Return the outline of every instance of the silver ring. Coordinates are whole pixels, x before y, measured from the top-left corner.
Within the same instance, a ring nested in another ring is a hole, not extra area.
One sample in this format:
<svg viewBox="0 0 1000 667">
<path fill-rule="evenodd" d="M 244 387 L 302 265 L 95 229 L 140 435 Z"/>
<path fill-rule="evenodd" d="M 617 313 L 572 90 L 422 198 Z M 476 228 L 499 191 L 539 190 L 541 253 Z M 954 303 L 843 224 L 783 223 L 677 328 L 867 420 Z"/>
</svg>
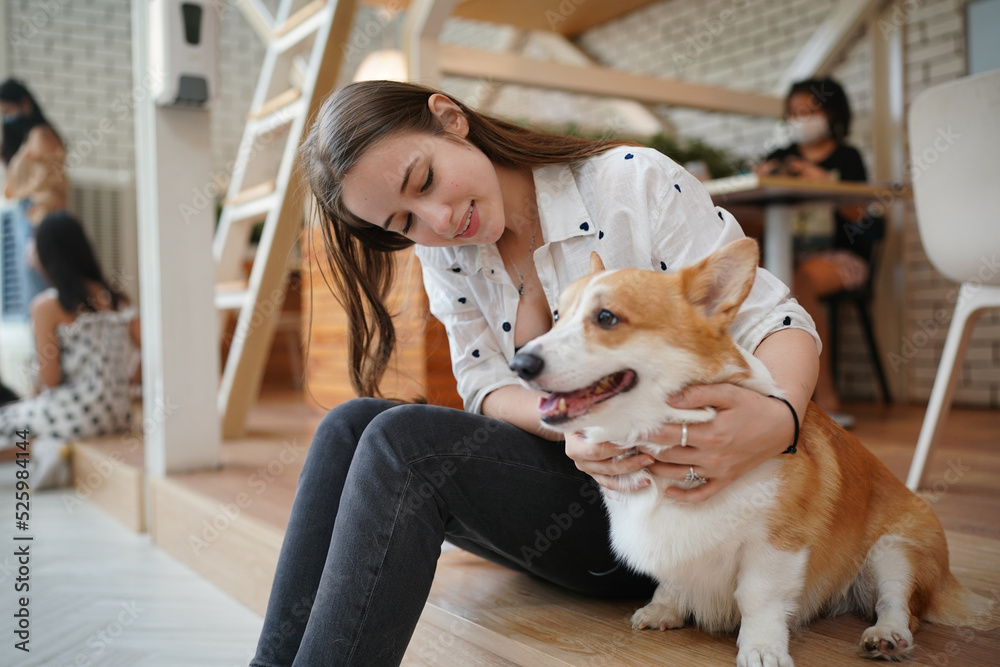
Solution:
<svg viewBox="0 0 1000 667">
<path fill-rule="evenodd" d="M 693 466 L 689 466 L 689 470 L 684 480 L 685 482 L 703 484 L 709 481 L 694 471 Z"/>
<path fill-rule="evenodd" d="M 680 446 L 684 447 L 688 446 L 688 424 L 684 421 L 681 426 L 681 435 Z"/>
</svg>

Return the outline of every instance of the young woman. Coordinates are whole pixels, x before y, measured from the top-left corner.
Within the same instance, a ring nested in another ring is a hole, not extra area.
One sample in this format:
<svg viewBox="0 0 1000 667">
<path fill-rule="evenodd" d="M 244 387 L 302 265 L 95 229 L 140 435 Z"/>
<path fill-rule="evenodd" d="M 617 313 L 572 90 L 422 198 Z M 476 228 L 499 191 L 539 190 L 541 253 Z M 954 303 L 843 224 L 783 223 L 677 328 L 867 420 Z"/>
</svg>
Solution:
<svg viewBox="0 0 1000 667">
<path fill-rule="evenodd" d="M 0 159 L 6 172 L 6 198 L 16 203 L 14 208 L 4 212 L 5 216 L 13 216 L 14 220 L 5 233 L 15 234 L 17 253 L 7 260 L 13 262 L 23 282 L 22 315 L 27 318 L 27 306 L 33 297 L 45 288 L 45 281 L 27 265 L 26 256 L 32 254 L 33 229 L 47 214 L 65 209 L 67 201 L 68 185 L 65 175 L 66 150 L 62 140 L 45 116 L 32 94 L 22 83 L 14 79 L 8 79 L 0 83 L 0 114 L 3 118 L 2 133 L 0 137 Z"/>
<path fill-rule="evenodd" d="M 52 286 L 32 300 L 31 315 L 37 359 L 37 395 L 0 407 L 0 445 L 8 449 L 18 440 L 14 432 L 27 430 L 30 437 L 36 439 L 31 458 L 35 466 L 31 487 L 36 489 L 64 482 L 68 468 L 62 461 L 61 444 L 68 439 L 112 433 L 126 429 L 130 424 L 129 384 L 136 362 L 135 347 L 139 342 L 138 322 L 126 299 L 111 287 L 105 279 L 80 223 L 64 211 L 44 217 L 36 230 L 37 255 L 42 273 Z"/>
<path fill-rule="evenodd" d="M 841 86 L 830 78 L 806 80 L 793 84 L 786 98 L 786 118 L 793 143 L 772 153 L 758 168 L 758 173 L 787 175 L 814 180 L 867 181 L 867 174 L 860 152 L 846 143 L 852 117 L 849 101 Z M 799 258 L 793 280 L 793 294 L 814 320 L 821 337 L 826 340 L 828 329 L 826 312 L 819 298 L 843 290 L 860 288 L 869 280 L 873 247 L 884 236 L 884 219 L 869 216 L 864 206 L 839 207 L 834 213 L 833 237 L 828 240 L 830 247 L 818 252 L 809 252 Z M 843 413 L 833 380 L 830 351 L 828 347 L 822 354 L 814 400 L 846 429 L 853 425 L 853 417 Z"/>
<path fill-rule="evenodd" d="M 416 244 L 432 309 L 449 333 L 454 369 L 466 411 L 362 397 L 334 408 L 318 427 L 302 472 L 253 665 L 398 665 L 424 605 L 444 539 L 484 558 L 586 594 L 638 598 L 652 594 L 653 583 L 618 566 L 609 549 L 606 518 L 597 484 L 617 490 L 616 475 L 644 468 L 681 481 L 691 468 L 710 481 L 695 490 L 669 492 L 677 501 L 703 501 L 761 462 L 780 453 L 793 441 L 793 419 L 786 404 L 731 385 L 693 387 L 671 401 L 680 407 L 716 406 L 719 415 L 712 423 L 689 426 L 688 447 L 671 449 L 658 460 L 644 454 L 617 462 L 615 447 L 541 429 L 536 408 L 540 394 L 522 387 L 508 365 L 515 349 L 552 326 L 559 290 L 588 271 L 590 250 L 598 250 L 609 268 L 634 266 L 669 272 L 742 235 L 734 218 L 714 206 L 698 181 L 660 153 L 612 141 L 599 142 L 542 134 L 485 116 L 433 90 L 405 83 L 364 82 L 339 90 L 325 103 L 302 148 L 302 158 L 322 219 L 335 287 L 351 318 L 351 378 L 361 396 L 374 396 L 395 341 L 385 299 L 392 280 L 392 252 Z M 787 297 L 787 288 L 762 270 L 734 328 L 734 336 L 766 363 L 802 415 L 815 380 L 818 344 L 808 315 Z M 572 518 L 556 540 L 538 538 L 562 514 Z M 658 442 L 679 444 L 681 427 L 670 424 L 655 437 Z"/>
</svg>

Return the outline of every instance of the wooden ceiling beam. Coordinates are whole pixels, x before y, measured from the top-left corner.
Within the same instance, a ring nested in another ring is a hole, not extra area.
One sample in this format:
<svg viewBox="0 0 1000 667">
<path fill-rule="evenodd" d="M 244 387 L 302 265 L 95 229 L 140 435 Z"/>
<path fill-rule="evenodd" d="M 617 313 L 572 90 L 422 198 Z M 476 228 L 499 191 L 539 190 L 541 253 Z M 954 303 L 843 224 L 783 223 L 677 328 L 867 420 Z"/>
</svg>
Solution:
<svg viewBox="0 0 1000 667">
<path fill-rule="evenodd" d="M 490 52 L 448 44 L 438 44 L 436 56 L 441 73 L 469 77 L 487 77 L 495 81 L 591 95 L 632 99 L 641 102 L 773 118 L 781 118 L 783 111 L 783 99 L 777 96 L 722 88 L 646 75 L 634 74 L 600 66 L 580 66 L 531 59 L 513 54 Z"/>
</svg>

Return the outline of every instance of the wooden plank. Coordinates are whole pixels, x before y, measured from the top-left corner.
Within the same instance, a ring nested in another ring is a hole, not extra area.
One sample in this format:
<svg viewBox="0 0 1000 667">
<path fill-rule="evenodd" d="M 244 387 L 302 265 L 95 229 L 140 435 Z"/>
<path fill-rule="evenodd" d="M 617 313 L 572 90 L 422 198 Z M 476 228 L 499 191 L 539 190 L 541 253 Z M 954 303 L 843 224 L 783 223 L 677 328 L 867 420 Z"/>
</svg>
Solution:
<svg viewBox="0 0 1000 667">
<path fill-rule="evenodd" d="M 226 198 L 223 203 L 227 206 L 235 206 L 269 195 L 275 191 L 275 181 L 269 180 L 258 184 L 245 189 L 232 198 Z"/>
<path fill-rule="evenodd" d="M 650 4 L 655 0 L 505 0 L 501 3 L 494 0 L 466 0 L 457 5 L 452 14 L 456 17 L 505 24 L 528 30 L 550 30 L 568 37 L 574 36 Z M 392 12 L 407 8 L 411 3 L 407 0 L 366 0 L 367 4 L 386 7 Z"/>
<path fill-rule="evenodd" d="M 154 543 L 175 558 L 211 581 L 237 600 L 262 616 L 265 610 L 284 532 L 241 512 L 236 503 L 220 503 L 188 489 L 168 477 L 150 478 L 150 533 Z"/>
<path fill-rule="evenodd" d="M 631 99 L 643 102 L 774 118 L 783 116 L 783 98 L 772 95 L 727 89 L 684 81 L 631 73 L 600 66 L 580 66 L 531 59 L 511 54 L 490 52 L 448 44 L 440 44 L 437 48 L 441 73 L 476 78 L 487 75 L 496 81 L 599 96 Z"/>
<path fill-rule="evenodd" d="M 829 70 L 848 44 L 852 43 L 862 25 L 882 6 L 888 3 L 884 0 L 839 0 L 833 7 L 830 14 L 805 44 L 775 86 L 774 93 L 784 95 L 793 82 L 827 74 Z"/>
<path fill-rule="evenodd" d="M 145 507 L 145 476 L 142 453 L 142 441 L 140 436 L 123 435 L 77 441 L 72 443 L 72 485 L 77 499 L 90 501 L 131 530 L 138 532 L 146 532 Z"/>
<path fill-rule="evenodd" d="M 253 120 L 262 118 L 277 110 L 287 106 L 298 100 L 302 95 L 302 91 L 298 88 L 290 88 L 263 103 L 260 107 L 252 111 L 247 114 L 247 120 Z"/>
<path fill-rule="evenodd" d="M 290 17 L 279 27 L 274 32 L 274 37 L 276 38 L 284 35 L 324 8 L 326 4 L 326 0 L 314 0 L 304 6 Z"/>
</svg>

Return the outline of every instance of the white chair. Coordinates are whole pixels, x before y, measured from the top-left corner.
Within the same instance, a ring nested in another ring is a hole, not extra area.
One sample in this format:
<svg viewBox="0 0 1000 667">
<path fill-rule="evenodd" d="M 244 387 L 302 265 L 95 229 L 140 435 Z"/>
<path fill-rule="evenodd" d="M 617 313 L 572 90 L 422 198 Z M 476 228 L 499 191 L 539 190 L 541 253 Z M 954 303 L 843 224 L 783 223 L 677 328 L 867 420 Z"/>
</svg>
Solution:
<svg viewBox="0 0 1000 667">
<path fill-rule="evenodd" d="M 908 488 L 915 491 L 921 483 L 925 462 L 946 418 L 961 369 L 961 363 L 975 322 L 984 309 L 1000 308 L 1000 203 L 997 196 L 1000 185 L 1000 70 L 963 78 L 929 89 L 915 99 L 909 111 L 909 140 L 915 208 L 920 237 L 929 260 L 943 275 L 961 284 L 939 366 L 906 482 Z"/>
</svg>

